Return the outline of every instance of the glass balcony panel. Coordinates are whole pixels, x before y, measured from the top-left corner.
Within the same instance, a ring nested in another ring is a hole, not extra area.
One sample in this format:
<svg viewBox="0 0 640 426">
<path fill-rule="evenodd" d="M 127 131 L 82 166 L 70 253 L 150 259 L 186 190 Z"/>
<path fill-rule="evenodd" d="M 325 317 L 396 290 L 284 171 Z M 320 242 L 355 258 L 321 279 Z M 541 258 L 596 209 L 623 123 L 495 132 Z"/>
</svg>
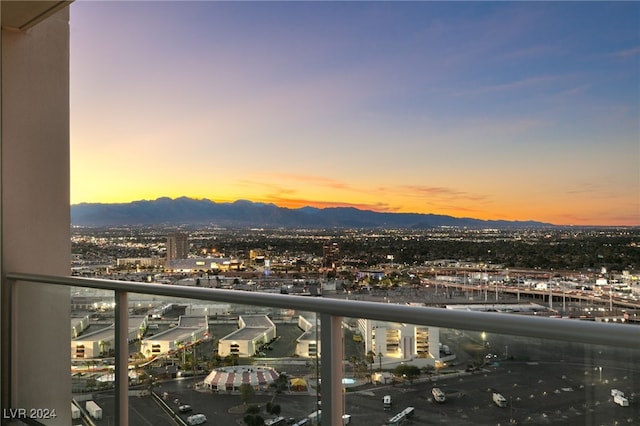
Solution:
<svg viewBox="0 0 640 426">
<path fill-rule="evenodd" d="M 102 421 L 106 424 L 115 424 L 116 418 L 114 407 L 115 354 L 116 349 L 115 332 L 115 300 L 113 291 L 79 287 L 71 287 L 71 366 L 70 370 L 72 385 L 72 416 L 75 421 L 79 420 L 83 413 L 95 421 Z"/>
<path fill-rule="evenodd" d="M 387 322 L 344 319 L 345 365 L 345 410 L 356 423 L 385 422 L 398 425 L 409 415 L 417 422 L 432 423 L 435 412 L 439 422 L 464 425 L 489 424 L 539 424 L 545 423 L 570 424 L 632 424 L 640 415 L 640 407 L 637 401 L 640 394 L 640 373 L 636 367 L 640 357 L 640 350 L 568 342 L 560 340 L 543 339 L 464 330 L 429 327 Z M 394 329 L 399 338 L 398 347 L 401 351 L 381 354 L 375 351 L 375 335 L 372 331 L 379 328 Z M 401 413 L 411 406 L 410 413 Z M 616 392 L 625 395 L 618 398 Z"/>
<path fill-rule="evenodd" d="M 342 379 L 339 393 L 346 416 L 361 423 L 381 421 L 393 424 L 404 415 L 427 421 L 436 412 L 449 423 L 471 424 L 563 422 L 569 424 L 631 423 L 640 416 L 638 400 L 640 349 L 626 343 L 609 346 L 570 342 L 571 338 L 560 339 L 552 324 L 565 329 L 585 330 L 564 324 L 592 324 L 578 319 L 531 318 L 547 327 L 548 339 L 439 327 L 409 324 L 413 311 L 392 308 L 405 322 L 314 314 L 310 306 L 339 308 L 351 312 L 361 311 L 352 303 L 329 304 L 329 300 L 292 296 L 290 308 L 234 304 L 249 292 L 224 292 L 225 304 L 153 294 L 127 294 L 128 364 L 130 383 L 128 424 L 143 424 L 151 418 L 155 424 L 171 424 L 171 415 L 186 419 L 190 413 L 237 419 L 245 415 L 247 406 L 257 406 L 258 414 L 266 418 L 274 414 L 273 404 L 286 419 L 303 419 L 321 408 L 322 387 L 319 378 L 324 362 L 337 358 L 337 376 Z M 115 320 L 115 292 L 73 288 L 71 290 L 75 316 L 83 319 L 88 313 L 95 323 L 70 331 L 85 337 L 92 334 L 91 326 L 100 321 L 106 327 Z M 83 387 L 94 385 L 111 370 L 107 338 L 81 342 L 76 338 L 71 350 L 72 361 L 85 376 Z M 103 419 L 116 417 L 115 402 L 117 393 L 108 389 L 92 389 L 89 397 L 79 387 L 80 380 L 74 383 L 74 394 L 99 403 Z M 322 318 L 331 320 L 324 327 L 333 333 L 337 327 L 341 343 L 322 349 Z M 611 334 L 637 336 L 636 324 L 606 325 Z M 240 339 L 240 332 L 261 318 L 267 326 Z M 503 314 L 489 313 L 481 317 L 494 328 Z M 384 316 L 369 303 L 362 316 Z M 539 329 L 522 329 L 524 334 L 541 335 Z M 97 353 L 101 364 L 85 363 Z M 606 340 L 602 327 L 592 326 Z M 299 345 L 304 340 L 306 353 L 301 353 Z M 271 383 L 264 372 L 273 371 Z M 396 339 L 389 351 L 389 336 Z M 325 397 L 334 387 L 325 387 Z M 306 306 L 305 310 L 295 309 L 295 305 Z M 433 315 L 436 311 L 424 311 L 424 315 Z M 320 354 L 318 364 L 312 353 Z M 454 321 L 461 317 L 446 315 Z M 96 298 L 88 305 L 87 297 Z M 284 303 L 275 297 L 274 304 Z M 147 395 L 152 389 L 156 397 Z"/>
<path fill-rule="evenodd" d="M 201 414 L 222 424 L 232 424 L 246 415 L 257 415 L 266 420 L 281 417 L 298 420 L 308 417 L 320 407 L 319 378 L 321 364 L 316 360 L 320 349 L 319 318 L 315 313 L 285 309 L 212 302 L 163 296 L 129 293 L 128 298 L 129 362 L 129 425 L 146 424 L 151 418 L 155 424 L 174 424 L 171 417 L 180 417 L 184 422 L 191 416 Z M 97 320 L 105 327 L 114 324 L 113 292 L 101 292 L 94 296 L 99 299 L 92 315 L 91 327 L 98 327 Z M 112 415 L 114 408 L 114 393 L 107 391 L 107 384 L 95 388 L 87 386 L 75 390 L 86 398 L 90 397 L 102 407 L 105 418 Z M 103 371 L 97 371 L 91 377 L 102 377 Z M 75 315 L 80 316 L 86 312 L 76 309 Z M 77 292 L 94 295 L 94 290 Z"/>
</svg>

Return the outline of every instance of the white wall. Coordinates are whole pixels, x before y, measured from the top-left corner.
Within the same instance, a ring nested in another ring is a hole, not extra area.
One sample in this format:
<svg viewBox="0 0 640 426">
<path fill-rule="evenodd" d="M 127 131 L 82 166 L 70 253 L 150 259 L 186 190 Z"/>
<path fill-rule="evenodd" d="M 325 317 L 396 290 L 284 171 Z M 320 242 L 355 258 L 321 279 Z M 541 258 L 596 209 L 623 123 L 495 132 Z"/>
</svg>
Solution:
<svg viewBox="0 0 640 426">
<path fill-rule="evenodd" d="M 1 70 L 2 74 L 1 101 L 1 205 L 1 272 L 23 272 L 70 275 L 69 152 L 69 12 L 66 8 L 28 30 L 21 32 L 1 31 Z M 2 377 L 4 400 L 10 387 L 13 408 L 47 408 L 56 410 L 57 419 L 39 420 L 46 424 L 71 425 L 70 395 L 71 389 L 69 349 L 70 292 L 68 287 L 20 283 L 17 292 L 17 303 L 11 320 L 7 321 L 7 283 L 3 281 L 3 340 L 7 334 L 6 326 L 15 327 L 17 337 L 10 349 L 13 366 L 11 373 L 7 372 L 4 357 Z"/>
</svg>

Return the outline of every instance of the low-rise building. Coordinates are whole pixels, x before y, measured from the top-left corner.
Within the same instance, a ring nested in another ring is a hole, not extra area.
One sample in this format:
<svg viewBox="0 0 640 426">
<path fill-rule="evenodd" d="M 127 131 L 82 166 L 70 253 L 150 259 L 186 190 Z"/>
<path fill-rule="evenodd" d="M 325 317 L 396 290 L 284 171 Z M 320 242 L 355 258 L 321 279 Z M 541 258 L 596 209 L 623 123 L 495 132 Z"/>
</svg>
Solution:
<svg viewBox="0 0 640 426">
<path fill-rule="evenodd" d="M 250 357 L 259 353 L 262 346 L 267 344 L 276 338 L 276 326 L 267 315 L 244 315 L 239 317 L 238 322 L 239 329 L 220 339 L 218 346 L 218 354 L 223 357 L 231 355 L 241 357 Z"/>
<path fill-rule="evenodd" d="M 171 328 L 156 334 L 150 337 L 142 339 L 140 347 L 140 353 L 147 358 L 167 353 L 173 352 L 209 336 L 208 317 L 206 316 L 180 316 L 177 326 Z"/>
<path fill-rule="evenodd" d="M 71 359 L 86 359 L 104 357 L 110 356 L 111 350 L 115 349 L 115 326 L 112 324 L 106 327 L 86 334 L 82 334 L 71 340 Z M 129 318 L 129 326 L 128 341 L 131 342 L 142 337 L 147 325 L 147 316 L 133 316 Z"/>
</svg>

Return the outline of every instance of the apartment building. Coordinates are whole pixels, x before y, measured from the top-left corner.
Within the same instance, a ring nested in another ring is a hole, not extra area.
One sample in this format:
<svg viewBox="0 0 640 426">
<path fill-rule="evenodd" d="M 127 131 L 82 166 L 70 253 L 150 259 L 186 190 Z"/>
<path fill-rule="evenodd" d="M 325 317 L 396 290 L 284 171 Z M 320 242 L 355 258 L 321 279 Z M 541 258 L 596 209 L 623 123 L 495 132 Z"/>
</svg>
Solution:
<svg viewBox="0 0 640 426">
<path fill-rule="evenodd" d="M 401 323 L 378 321 L 366 319 L 358 319 L 357 324 L 358 331 L 363 338 L 366 354 L 371 351 L 382 358 L 385 364 L 394 363 L 412 360 L 416 363 L 433 366 L 440 360 L 440 329 L 436 327 L 430 327 Z"/>
<path fill-rule="evenodd" d="M 189 250 L 188 235 L 181 233 L 174 233 L 167 236 L 166 241 L 166 258 L 167 262 L 176 259 L 187 259 Z"/>
</svg>

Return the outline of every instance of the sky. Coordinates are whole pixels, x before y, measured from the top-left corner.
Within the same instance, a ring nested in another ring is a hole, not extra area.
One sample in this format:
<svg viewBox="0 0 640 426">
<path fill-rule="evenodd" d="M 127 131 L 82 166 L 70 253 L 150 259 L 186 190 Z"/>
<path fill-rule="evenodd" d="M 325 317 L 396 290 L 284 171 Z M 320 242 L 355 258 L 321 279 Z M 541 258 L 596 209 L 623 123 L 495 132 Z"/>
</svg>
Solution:
<svg viewBox="0 0 640 426">
<path fill-rule="evenodd" d="M 535 220 L 561 225 L 640 225 L 640 2 L 446 2 L 320 1 L 316 2 L 110 1 L 76 0 L 71 6 L 71 203 L 116 203 L 184 196 L 227 203 L 242 199 L 292 208 L 349 206 L 378 212 L 427 213 L 495 220 Z"/>
</svg>

